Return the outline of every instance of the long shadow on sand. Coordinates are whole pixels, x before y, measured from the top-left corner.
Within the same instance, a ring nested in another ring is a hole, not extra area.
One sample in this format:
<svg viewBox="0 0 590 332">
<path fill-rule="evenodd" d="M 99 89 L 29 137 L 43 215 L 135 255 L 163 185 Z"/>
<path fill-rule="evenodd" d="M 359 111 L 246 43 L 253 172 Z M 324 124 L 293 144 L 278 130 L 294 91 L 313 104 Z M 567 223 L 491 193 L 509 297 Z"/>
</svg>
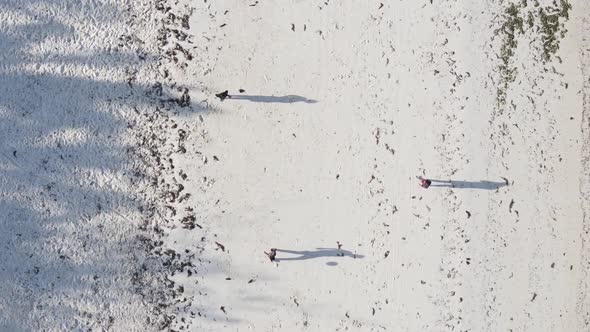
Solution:
<svg viewBox="0 0 590 332">
<path fill-rule="evenodd" d="M 275 96 L 255 95 L 232 95 L 230 99 L 237 100 L 247 100 L 252 102 L 267 103 L 295 103 L 299 102 L 308 103 L 317 103 L 317 101 L 315 100 L 296 95 Z"/>
<path fill-rule="evenodd" d="M 432 182 L 431 187 L 445 187 L 463 189 L 472 189 L 495 190 L 503 186 L 507 186 L 507 182 L 497 182 L 484 180 L 480 181 L 473 181 L 451 180 L 440 180 L 430 179 Z"/>
<path fill-rule="evenodd" d="M 281 253 L 280 252 L 293 255 L 299 255 L 296 257 L 291 257 L 283 258 L 277 257 L 275 261 L 284 261 L 305 260 L 317 258 L 328 257 L 342 257 L 363 258 L 364 256 L 359 254 L 355 254 L 347 250 L 338 249 L 334 248 L 316 248 L 316 250 L 308 250 L 300 251 L 281 249 L 276 249 L 277 253 Z"/>
</svg>

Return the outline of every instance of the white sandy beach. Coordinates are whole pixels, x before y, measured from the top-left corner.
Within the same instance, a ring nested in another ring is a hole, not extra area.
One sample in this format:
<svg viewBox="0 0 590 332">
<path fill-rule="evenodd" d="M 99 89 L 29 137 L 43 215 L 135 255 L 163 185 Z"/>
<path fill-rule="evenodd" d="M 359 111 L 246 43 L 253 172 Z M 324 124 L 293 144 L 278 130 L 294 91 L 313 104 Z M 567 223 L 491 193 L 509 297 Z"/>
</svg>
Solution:
<svg viewBox="0 0 590 332">
<path fill-rule="evenodd" d="M 588 331 L 590 323 L 589 271 L 590 267 L 590 75 L 590 4 L 583 1 L 394 1 L 390 2 L 268 1 L 119 0 L 71 2 L 10 0 L 0 4 L 0 211 L 0 331 Z M 434 180 L 428 190 L 419 186 L 417 175 Z M 271 263 L 263 252 L 277 248 L 277 260 Z M 222 101 L 214 95 L 226 89 L 232 97 Z"/>
</svg>

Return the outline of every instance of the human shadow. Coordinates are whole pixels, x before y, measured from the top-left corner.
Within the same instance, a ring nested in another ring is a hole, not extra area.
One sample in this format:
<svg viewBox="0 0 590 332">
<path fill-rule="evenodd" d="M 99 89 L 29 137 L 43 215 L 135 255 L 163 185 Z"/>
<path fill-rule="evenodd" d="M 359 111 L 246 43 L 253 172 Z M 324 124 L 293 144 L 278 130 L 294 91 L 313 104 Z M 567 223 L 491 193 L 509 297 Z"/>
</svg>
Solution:
<svg viewBox="0 0 590 332">
<path fill-rule="evenodd" d="M 306 250 L 300 251 L 281 249 L 276 249 L 277 253 L 282 252 L 287 254 L 298 255 L 297 257 L 277 258 L 276 257 L 276 261 L 284 261 L 305 260 L 317 258 L 328 257 L 342 257 L 363 258 L 365 255 L 356 254 L 349 251 L 335 248 L 316 248 L 316 250 Z"/>
<path fill-rule="evenodd" d="M 267 103 L 295 103 L 299 102 L 308 103 L 317 103 L 317 101 L 315 100 L 296 95 L 275 96 L 255 95 L 231 95 L 231 99 L 238 100 L 247 100 L 252 102 Z"/>
<path fill-rule="evenodd" d="M 484 180 L 478 181 L 449 180 L 444 180 L 428 179 L 432 182 L 431 187 L 444 187 L 464 189 L 472 189 L 495 190 L 503 186 L 507 186 L 507 182 L 497 182 Z"/>
</svg>

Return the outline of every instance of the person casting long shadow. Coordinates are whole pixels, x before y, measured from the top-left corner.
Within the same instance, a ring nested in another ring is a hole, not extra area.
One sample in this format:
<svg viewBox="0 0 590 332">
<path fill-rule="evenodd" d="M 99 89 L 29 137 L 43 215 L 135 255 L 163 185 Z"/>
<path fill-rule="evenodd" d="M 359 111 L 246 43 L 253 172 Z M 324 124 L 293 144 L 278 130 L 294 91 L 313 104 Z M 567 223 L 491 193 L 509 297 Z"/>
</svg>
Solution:
<svg viewBox="0 0 590 332">
<path fill-rule="evenodd" d="M 296 257 L 292 257 L 280 258 L 275 256 L 275 261 L 283 261 L 304 260 L 316 258 L 329 257 L 342 257 L 363 258 L 363 255 L 356 254 L 346 250 L 334 248 L 316 248 L 316 250 L 305 250 L 301 251 L 282 249 L 276 249 L 276 253 L 283 253 L 291 255 L 297 255 Z"/>
<path fill-rule="evenodd" d="M 501 187 L 508 185 L 508 181 L 500 182 L 489 181 L 485 180 L 477 181 L 451 180 L 447 180 L 427 179 L 420 177 L 417 178 L 420 180 L 420 184 L 423 188 L 434 187 L 444 187 L 464 189 L 476 189 L 491 190 L 495 190 Z"/>
<path fill-rule="evenodd" d="M 241 100 L 246 100 L 251 102 L 266 103 L 295 103 L 299 102 L 308 103 L 317 103 L 317 100 L 307 98 L 302 96 L 296 95 L 272 96 L 274 95 L 230 95 L 228 90 L 224 91 L 214 95 L 222 101 L 226 99 Z"/>
</svg>

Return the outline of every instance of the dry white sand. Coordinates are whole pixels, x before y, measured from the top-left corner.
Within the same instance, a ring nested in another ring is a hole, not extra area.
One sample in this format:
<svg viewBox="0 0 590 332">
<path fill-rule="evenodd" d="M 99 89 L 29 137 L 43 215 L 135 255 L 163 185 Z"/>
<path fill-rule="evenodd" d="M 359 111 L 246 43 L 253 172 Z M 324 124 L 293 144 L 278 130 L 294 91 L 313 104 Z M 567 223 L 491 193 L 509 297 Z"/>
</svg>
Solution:
<svg viewBox="0 0 590 332">
<path fill-rule="evenodd" d="M 590 213 L 589 148 L 590 103 L 589 56 L 590 5 L 582 0 L 554 3 L 550 1 L 402 1 L 384 2 L 280 1 L 87 1 L 65 5 L 53 1 L 12 1 L 0 5 L 1 76 L 0 81 L 0 204 L 3 213 L 0 222 L 0 330 L 231 331 L 588 331 L 590 322 L 588 288 Z M 416 175 L 443 181 L 421 189 Z M 275 264 L 263 254 L 271 248 L 278 248 Z M 215 94 L 227 89 L 233 98 L 220 101 Z"/>
</svg>

